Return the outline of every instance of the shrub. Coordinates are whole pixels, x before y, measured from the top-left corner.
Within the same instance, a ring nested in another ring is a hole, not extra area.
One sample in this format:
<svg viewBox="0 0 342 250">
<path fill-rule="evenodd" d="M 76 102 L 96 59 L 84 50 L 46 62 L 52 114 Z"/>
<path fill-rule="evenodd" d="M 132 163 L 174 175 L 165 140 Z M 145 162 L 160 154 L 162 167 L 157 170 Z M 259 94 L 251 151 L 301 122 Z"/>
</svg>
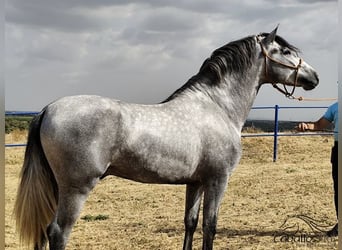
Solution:
<svg viewBox="0 0 342 250">
<path fill-rule="evenodd" d="M 19 117 L 13 116 L 9 117 L 6 117 L 5 120 L 5 133 L 9 134 L 11 132 L 15 130 L 27 130 L 32 119 L 32 117 L 22 116 Z"/>
</svg>

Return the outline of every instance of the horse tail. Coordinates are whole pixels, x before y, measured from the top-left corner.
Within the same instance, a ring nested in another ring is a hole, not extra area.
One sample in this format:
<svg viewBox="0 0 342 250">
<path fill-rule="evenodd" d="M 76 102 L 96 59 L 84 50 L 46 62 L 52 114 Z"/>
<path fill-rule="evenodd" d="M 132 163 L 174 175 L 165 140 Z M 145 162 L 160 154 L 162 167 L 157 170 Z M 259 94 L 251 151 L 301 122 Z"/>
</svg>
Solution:
<svg viewBox="0 0 342 250">
<path fill-rule="evenodd" d="M 44 108 L 41 113 L 34 117 L 30 125 L 28 139 L 23 166 L 20 175 L 21 180 L 19 184 L 14 210 L 14 214 L 16 221 L 16 226 L 20 236 L 20 242 L 25 245 L 29 246 L 34 245 L 40 247 L 47 241 L 47 227 L 52 221 L 57 207 L 58 191 L 56 180 L 47 160 L 43 150 L 40 138 L 40 132 L 41 124 L 46 110 Z"/>
</svg>

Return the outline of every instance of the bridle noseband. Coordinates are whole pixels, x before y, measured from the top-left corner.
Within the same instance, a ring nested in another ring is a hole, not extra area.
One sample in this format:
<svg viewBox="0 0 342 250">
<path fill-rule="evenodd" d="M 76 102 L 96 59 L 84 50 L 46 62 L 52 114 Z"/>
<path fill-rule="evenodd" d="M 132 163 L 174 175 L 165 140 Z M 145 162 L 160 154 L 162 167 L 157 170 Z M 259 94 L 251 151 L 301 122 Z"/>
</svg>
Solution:
<svg viewBox="0 0 342 250">
<path fill-rule="evenodd" d="M 299 62 L 297 66 L 286 64 L 271 57 L 270 57 L 262 44 L 261 40 L 260 39 L 258 35 L 257 37 L 257 41 L 259 44 L 261 48 L 262 52 L 264 56 L 265 66 L 265 77 L 268 78 L 267 63 L 267 59 L 268 59 L 273 62 L 288 68 L 295 70 L 295 79 L 292 90 L 291 92 L 288 91 L 285 83 L 279 83 L 271 82 L 272 86 L 278 90 L 280 92 L 284 94 L 287 98 L 292 98 L 290 99 L 296 98 L 293 96 L 296 86 L 297 86 L 297 82 L 299 69 L 301 67 L 302 59 L 301 57 L 299 60 Z M 281 89 L 277 84 L 283 84 L 283 88 L 285 89 Z"/>
</svg>

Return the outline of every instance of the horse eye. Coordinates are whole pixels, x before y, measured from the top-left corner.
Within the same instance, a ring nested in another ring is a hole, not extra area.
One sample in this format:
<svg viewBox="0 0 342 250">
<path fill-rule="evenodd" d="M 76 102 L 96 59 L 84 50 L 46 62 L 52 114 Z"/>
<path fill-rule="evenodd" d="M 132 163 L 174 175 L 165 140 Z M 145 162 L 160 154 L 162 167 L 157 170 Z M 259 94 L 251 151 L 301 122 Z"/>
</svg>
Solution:
<svg viewBox="0 0 342 250">
<path fill-rule="evenodd" d="M 278 52 L 278 49 L 274 48 L 269 52 L 272 54 L 274 54 Z"/>
<path fill-rule="evenodd" d="M 284 50 L 283 53 L 285 55 L 290 55 L 291 53 L 291 51 L 289 50 Z"/>
</svg>

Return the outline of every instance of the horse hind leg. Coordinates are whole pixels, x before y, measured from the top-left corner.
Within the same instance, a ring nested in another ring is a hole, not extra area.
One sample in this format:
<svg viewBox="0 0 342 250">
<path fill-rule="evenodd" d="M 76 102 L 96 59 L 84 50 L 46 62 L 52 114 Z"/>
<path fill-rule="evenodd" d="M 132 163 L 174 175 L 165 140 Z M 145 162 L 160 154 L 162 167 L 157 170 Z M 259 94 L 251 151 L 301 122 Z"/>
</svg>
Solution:
<svg viewBox="0 0 342 250">
<path fill-rule="evenodd" d="M 46 236 L 42 237 L 41 242 L 40 240 L 40 244 L 39 246 L 37 242 L 34 246 L 34 250 L 41 250 L 46 249 L 46 245 L 47 241 L 45 237 Z"/>
<path fill-rule="evenodd" d="M 203 191 L 203 189 L 202 184 L 187 184 L 186 191 L 186 197 L 185 216 L 184 220 L 185 226 L 185 235 L 184 239 L 183 250 L 191 250 L 192 246 L 193 236 L 197 226 L 200 207 Z"/>
<path fill-rule="evenodd" d="M 60 185 L 57 212 L 53 222 L 49 225 L 48 229 L 48 233 L 49 243 L 50 249 L 57 250 L 64 250 L 66 246 L 68 239 L 73 227 L 88 196 L 90 191 L 91 191 L 97 182 L 98 178 L 91 184 L 85 185 L 81 187 L 77 187 L 69 185 Z"/>
</svg>

